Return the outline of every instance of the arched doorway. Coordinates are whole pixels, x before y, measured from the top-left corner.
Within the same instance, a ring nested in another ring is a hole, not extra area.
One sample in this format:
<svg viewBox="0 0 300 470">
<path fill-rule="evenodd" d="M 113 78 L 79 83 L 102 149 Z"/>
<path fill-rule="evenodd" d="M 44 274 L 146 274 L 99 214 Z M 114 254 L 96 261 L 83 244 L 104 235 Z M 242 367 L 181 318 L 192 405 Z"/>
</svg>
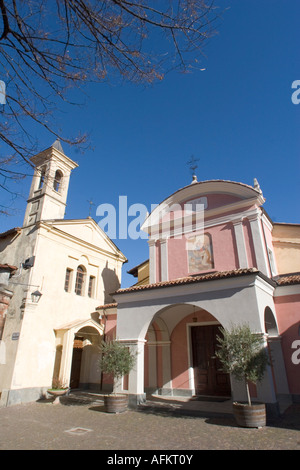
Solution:
<svg viewBox="0 0 300 470">
<path fill-rule="evenodd" d="M 100 349 L 99 349 L 101 338 L 97 330 L 89 325 L 78 330 L 74 336 L 72 360 L 70 376 L 70 388 L 75 389 L 79 388 L 92 389 L 99 388 L 100 378 L 100 374 L 98 366 L 99 354 Z"/>
<path fill-rule="evenodd" d="M 59 381 L 72 389 L 79 388 L 99 390 L 100 384 L 100 373 L 99 369 L 100 345 L 102 340 L 104 328 L 101 324 L 91 319 L 87 320 L 79 321 L 62 326 L 56 330 L 56 350 L 57 350 L 53 377 L 59 379 Z"/>
<path fill-rule="evenodd" d="M 177 304 L 166 308 L 158 312 L 154 317 L 146 334 L 144 376 L 145 391 L 162 395 L 185 396 L 201 395 L 212 396 L 231 396 L 230 376 L 221 370 L 221 365 L 215 354 L 217 346 L 217 336 L 221 336 L 220 324 L 215 317 L 205 310 L 189 304 Z"/>
</svg>

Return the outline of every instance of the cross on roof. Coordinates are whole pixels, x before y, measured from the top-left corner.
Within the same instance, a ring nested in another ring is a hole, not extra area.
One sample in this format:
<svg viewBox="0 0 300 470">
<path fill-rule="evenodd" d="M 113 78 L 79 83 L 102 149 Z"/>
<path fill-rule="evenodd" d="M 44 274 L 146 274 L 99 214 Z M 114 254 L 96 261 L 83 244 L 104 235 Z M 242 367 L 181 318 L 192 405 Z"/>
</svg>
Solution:
<svg viewBox="0 0 300 470">
<path fill-rule="evenodd" d="M 195 175 L 195 171 L 198 167 L 199 166 L 195 163 L 200 160 L 199 159 L 195 159 L 193 155 L 192 155 L 191 159 L 186 163 L 189 165 L 191 172 L 192 170 L 193 176 Z"/>
<path fill-rule="evenodd" d="M 95 205 L 92 200 L 88 200 L 90 201 L 86 201 L 88 202 L 90 207 L 89 208 L 89 216 L 91 216 L 92 205 L 93 207 Z"/>
</svg>

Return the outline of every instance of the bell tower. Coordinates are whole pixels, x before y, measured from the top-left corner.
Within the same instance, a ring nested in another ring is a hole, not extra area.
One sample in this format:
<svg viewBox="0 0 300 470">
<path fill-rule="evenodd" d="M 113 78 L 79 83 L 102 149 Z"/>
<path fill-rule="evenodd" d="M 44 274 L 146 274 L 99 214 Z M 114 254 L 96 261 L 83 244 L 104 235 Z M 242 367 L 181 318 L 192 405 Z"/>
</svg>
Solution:
<svg viewBox="0 0 300 470">
<path fill-rule="evenodd" d="M 60 219 L 64 219 L 67 197 L 68 189 L 71 172 L 78 165 L 66 156 L 59 140 L 56 140 L 51 147 L 34 156 L 30 159 L 33 164 L 35 169 L 26 209 L 23 226 L 30 226 L 41 220 Z"/>
</svg>

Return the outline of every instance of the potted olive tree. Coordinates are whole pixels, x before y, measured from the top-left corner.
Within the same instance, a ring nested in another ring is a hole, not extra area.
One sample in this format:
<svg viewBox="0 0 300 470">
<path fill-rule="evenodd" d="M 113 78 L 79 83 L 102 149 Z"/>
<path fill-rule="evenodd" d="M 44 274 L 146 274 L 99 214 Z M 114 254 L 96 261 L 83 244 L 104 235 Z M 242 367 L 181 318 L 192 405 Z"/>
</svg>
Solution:
<svg viewBox="0 0 300 470">
<path fill-rule="evenodd" d="M 262 344 L 262 335 L 253 333 L 248 325 L 243 325 L 239 326 L 234 326 L 229 330 L 219 328 L 224 337 L 217 337 L 219 347 L 216 351 L 216 355 L 219 359 L 225 372 L 230 373 L 236 380 L 245 382 L 248 402 L 244 403 L 233 402 L 233 412 L 238 425 L 246 427 L 261 427 L 266 425 L 266 409 L 265 404 L 257 403 L 252 403 L 249 390 L 249 382 L 256 383 L 261 381 L 264 375 L 267 366 L 269 362 L 267 354 Z"/>
<path fill-rule="evenodd" d="M 102 355 L 99 364 L 102 372 L 108 374 L 112 374 L 114 380 L 113 393 L 104 396 L 104 403 L 106 411 L 112 413 L 117 413 L 125 411 L 128 406 L 128 394 L 124 394 L 116 393 L 115 390 L 116 381 L 120 380 L 124 376 L 128 374 L 134 366 L 135 362 L 135 356 L 128 347 L 114 339 L 113 341 L 103 341 L 101 348 Z"/>
</svg>

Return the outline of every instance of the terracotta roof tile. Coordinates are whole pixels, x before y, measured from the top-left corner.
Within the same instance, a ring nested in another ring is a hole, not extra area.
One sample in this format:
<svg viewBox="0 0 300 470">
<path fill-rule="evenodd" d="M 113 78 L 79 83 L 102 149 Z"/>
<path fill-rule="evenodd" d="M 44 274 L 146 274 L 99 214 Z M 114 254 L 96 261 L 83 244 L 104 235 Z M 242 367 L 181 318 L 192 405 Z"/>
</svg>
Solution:
<svg viewBox="0 0 300 470">
<path fill-rule="evenodd" d="M 159 288 L 190 284 L 199 282 L 236 277 L 244 275 L 253 274 L 258 274 L 259 270 L 255 268 L 247 268 L 243 269 L 239 269 L 219 272 L 215 272 L 201 275 L 185 277 L 168 281 L 160 282 L 151 284 L 137 285 L 132 286 L 128 288 L 119 289 L 116 293 L 120 294 L 124 293 L 135 292 Z M 300 282 L 300 273 L 295 273 L 293 274 L 289 274 L 282 276 L 276 280 L 276 284 L 279 286 L 299 284 Z M 100 306 L 95 309 L 117 308 L 118 303 L 111 303 Z"/>
<path fill-rule="evenodd" d="M 111 303 L 109 304 L 105 304 L 101 306 L 99 306 L 95 309 L 97 310 L 104 309 L 112 308 L 116 308 L 118 304 L 116 303 Z"/>
<path fill-rule="evenodd" d="M 151 284 L 140 285 L 136 285 L 128 288 L 119 289 L 116 293 L 120 294 L 124 293 L 141 291 L 165 287 L 190 284 L 194 283 L 220 279 L 228 278 L 245 275 L 260 272 L 255 268 L 249 268 L 245 269 L 239 269 L 227 271 L 217 272 L 206 274 L 194 276 L 190 276 L 169 281 L 160 282 Z"/>
<path fill-rule="evenodd" d="M 300 274 L 296 273 L 298 274 L 290 274 L 281 276 L 279 279 L 276 279 L 277 284 L 280 286 L 289 285 L 300 284 Z"/>
<path fill-rule="evenodd" d="M 8 270 L 12 272 L 17 271 L 18 268 L 15 266 L 10 265 L 6 264 L 0 264 L 0 269 L 4 269 Z"/>
</svg>

